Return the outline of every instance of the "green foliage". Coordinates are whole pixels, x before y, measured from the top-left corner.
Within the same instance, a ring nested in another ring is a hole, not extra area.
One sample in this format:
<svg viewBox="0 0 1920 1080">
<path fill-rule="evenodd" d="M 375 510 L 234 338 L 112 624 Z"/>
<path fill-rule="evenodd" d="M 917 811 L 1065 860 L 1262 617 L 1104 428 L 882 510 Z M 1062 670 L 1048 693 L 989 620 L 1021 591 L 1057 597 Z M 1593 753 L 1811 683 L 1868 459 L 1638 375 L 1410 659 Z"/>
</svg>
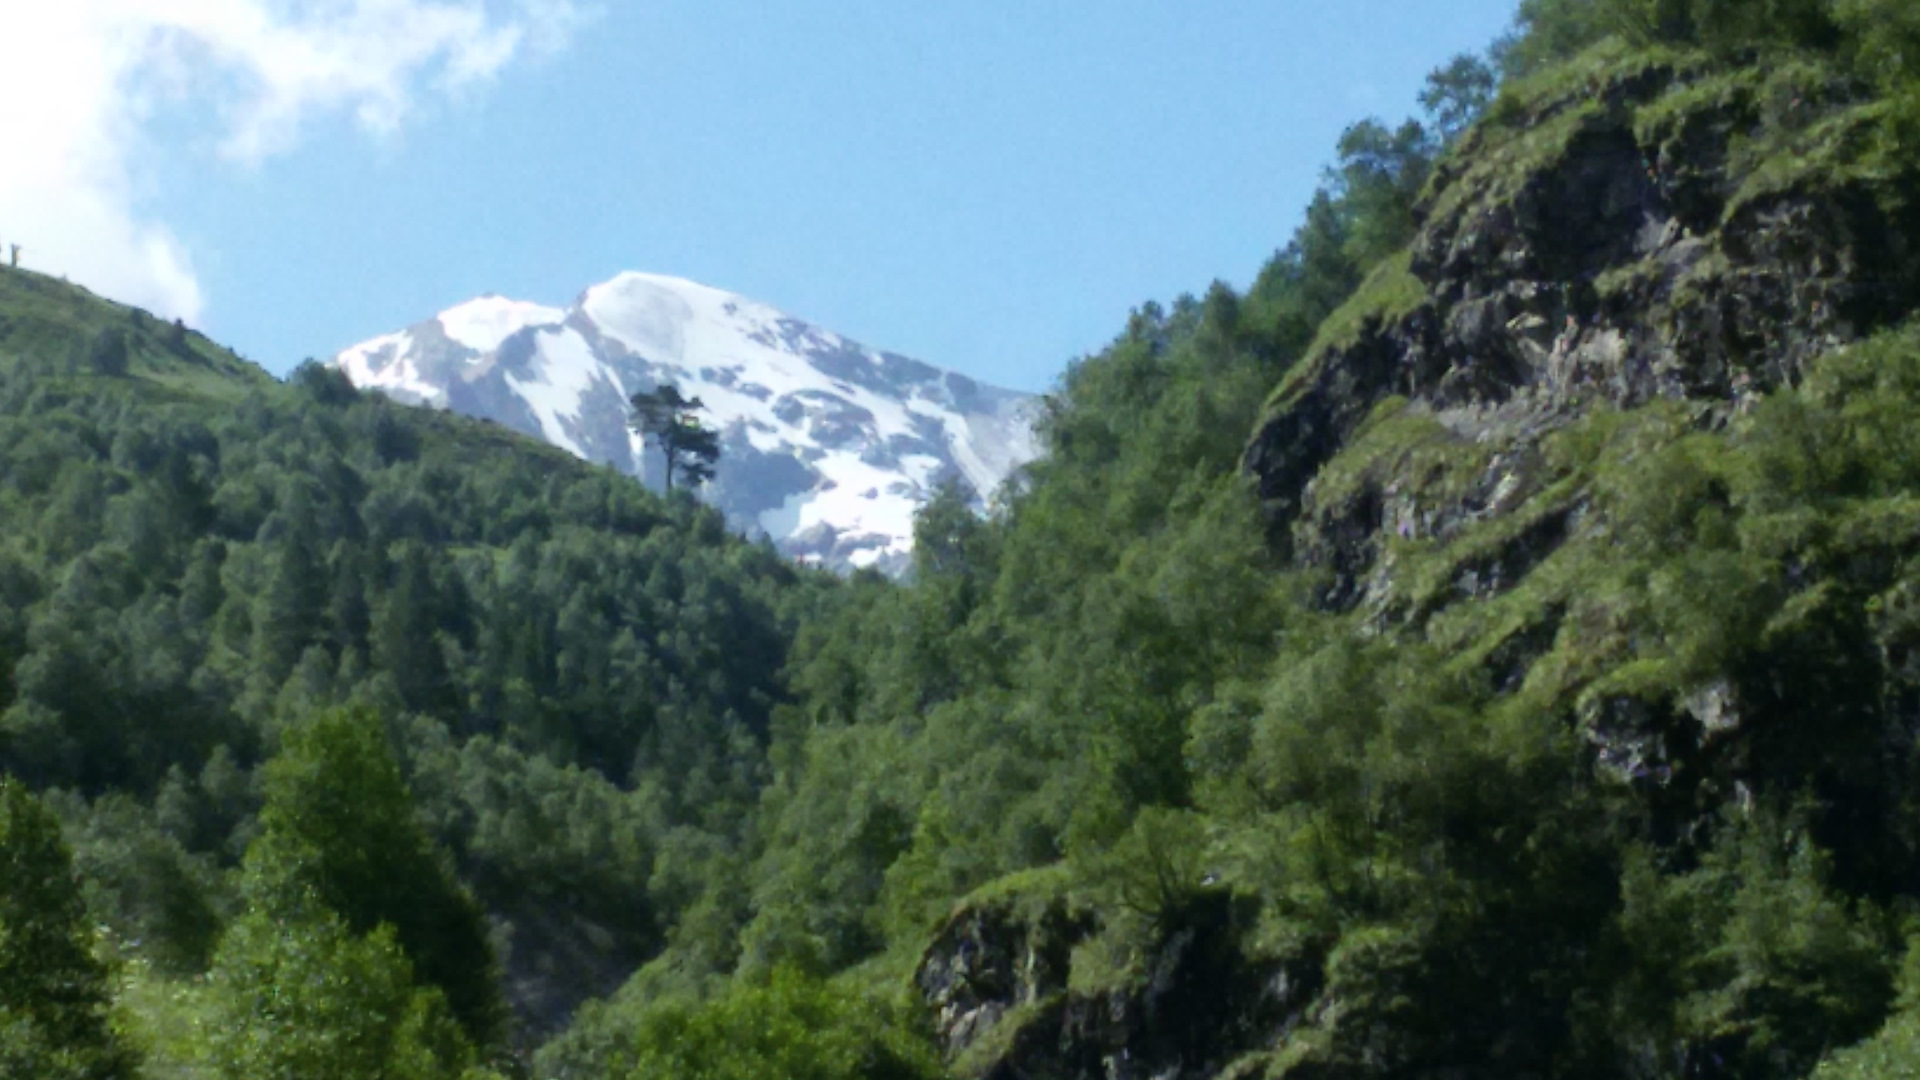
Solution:
<svg viewBox="0 0 1920 1080">
<path fill-rule="evenodd" d="M 608 1032 L 607 1041 L 596 1055 L 573 1058 L 546 1054 L 537 1065 L 541 1073 L 566 1080 L 587 1076 L 660 1080 L 757 1080 L 772 1076 L 803 1080 L 928 1080 L 943 1075 L 931 1046 L 897 1008 L 784 968 L 775 970 L 763 984 L 737 985 L 709 1001 L 668 1000 L 631 1013 L 593 1012 L 587 1022 Z"/>
<path fill-rule="evenodd" d="M 130 360 L 127 336 L 123 331 L 105 330 L 96 334 L 87 346 L 86 367 L 94 373 L 107 376 L 122 376 L 127 373 Z"/>
<path fill-rule="evenodd" d="M 1140 810 L 1125 834 L 1108 849 L 1079 858 L 1075 874 L 1110 910 L 1127 913 L 1145 922 L 1150 931 L 1166 931 L 1209 882 L 1211 852 L 1203 818 L 1190 811 L 1155 806 Z"/>
<path fill-rule="evenodd" d="M 1446 539 L 1402 546 L 1451 568 L 1431 580 L 1448 581 L 1539 515 L 1581 506 L 1580 525 L 1503 593 L 1471 601 L 1448 587 L 1424 633 L 1385 635 L 1328 618 L 1314 636 L 1298 618 L 1258 709 L 1237 702 L 1195 716 L 1191 756 L 1211 765 L 1202 790 L 1228 880 L 1266 897 L 1274 948 L 1297 957 L 1328 941 L 1325 998 L 1340 1010 L 1289 1050 L 1290 1060 L 1385 1072 L 1433 1065 L 1476 1045 L 1504 1045 L 1518 1071 L 1565 1053 L 1583 1066 L 1658 1077 L 1718 1066 L 1753 1076 L 1803 1076 L 1828 1048 L 1861 1039 L 1881 1023 L 1890 1000 L 1885 896 L 1913 896 L 1910 773 L 1901 720 L 1913 631 L 1909 554 L 1915 541 L 1913 432 L 1920 340 L 1910 328 L 1821 358 L 1798 390 L 1780 392 L 1726 428 L 1703 428 L 1698 410 L 1662 403 L 1629 412 L 1596 411 L 1549 438 L 1527 502 Z M 1328 498 L 1389 481 L 1438 493 L 1485 470 L 1485 447 L 1458 447 L 1390 401 L 1316 482 Z M 1488 695 L 1487 670 L 1516 637 L 1533 641 L 1524 682 Z M 1819 798 L 1790 815 L 1777 808 L 1809 791 Z M 1556 1003 L 1537 1015 L 1512 1009 L 1520 999 Z M 1417 565 L 1395 587 L 1427 589 Z"/>
<path fill-rule="evenodd" d="M 1597 5 L 1606 25 L 1641 45 L 1659 42 L 1701 46 L 1733 55 L 1768 44 L 1801 45 L 1815 47 L 1831 46 L 1837 39 L 1832 0 L 1605 0 Z"/>
<path fill-rule="evenodd" d="M 1605 5 L 1594 0 L 1521 0 L 1515 20 L 1515 29 L 1494 48 L 1495 62 L 1507 81 L 1523 79 L 1571 59 L 1615 31 L 1617 25 L 1609 18 Z"/>
<path fill-rule="evenodd" d="M 1413 236 L 1415 224 L 1414 205 L 1427 180 L 1437 147 L 1431 133 L 1419 123 L 1410 119 L 1393 128 L 1369 119 L 1346 129 L 1337 146 L 1339 163 L 1328 177 L 1328 188 L 1336 193 L 1348 222 L 1343 252 L 1352 266 L 1358 269 L 1372 268 L 1396 254 Z M 1463 109 L 1473 108 L 1470 100 Z"/>
<path fill-rule="evenodd" d="M 77 867 L 85 883 L 90 913 L 103 925 L 111 928 L 122 947 L 136 951 L 169 975 L 190 975 L 204 971 L 233 898 L 212 857 L 190 853 L 175 836 L 167 834 L 153 812 L 124 795 L 111 795 L 78 810 L 68 825 Z"/>
<path fill-rule="evenodd" d="M 472 1080 L 482 1075 L 479 1059 L 504 1050 L 507 1018 L 481 912 L 429 845 L 378 720 L 365 710 L 333 710 L 285 732 L 281 751 L 264 769 L 260 831 L 248 847 L 242 868 L 246 910 L 227 927 L 212 960 L 203 1007 L 208 1015 L 201 1057 L 218 1075 L 235 1079 L 265 1076 Z"/>
<path fill-rule="evenodd" d="M 1697 410 L 1659 404 L 1629 413 L 1597 411 L 1546 441 L 1544 475 L 1531 477 L 1523 504 L 1419 551 L 1451 562 L 1446 573 L 1395 575 L 1441 609 L 1420 639 L 1338 619 L 1286 615 L 1286 635 L 1263 693 L 1230 689 L 1190 714 L 1188 751 L 1207 839 L 1166 850 L 1204 852 L 1223 884 L 1261 897 L 1263 947 L 1296 962 L 1320 962 L 1329 1011 L 1287 1046 L 1285 1062 L 1382 1074 L 1439 1067 L 1498 1047 L 1509 1069 L 1588 1068 L 1662 1077 L 1723 1062 L 1740 1075 L 1803 1076 L 1825 1050 L 1871 1033 L 1889 1007 L 1886 922 L 1868 896 L 1910 895 L 1910 811 L 1892 806 L 1909 774 L 1881 679 L 1909 682 L 1868 657 L 1908 657 L 1915 641 L 1906 565 L 1915 532 L 1913 419 L 1920 341 L 1906 331 L 1822 359 L 1798 391 L 1780 393 L 1730 428 L 1703 430 Z M 1492 453 L 1389 401 L 1315 482 L 1320 497 L 1335 502 L 1385 484 L 1440 504 L 1465 497 Z M 1585 523 L 1505 594 L 1469 602 L 1440 585 L 1538 520 L 1578 504 Z M 1745 731 L 1738 783 L 1712 777 L 1715 748 L 1687 731 L 1736 699 Z M 1490 693 L 1484 667 L 1518 632 L 1538 640 L 1525 685 Z M 1670 744 L 1651 762 L 1593 760 L 1642 735 L 1612 727 L 1636 712 Z M 1811 789 L 1826 800 L 1794 816 L 1741 806 L 1755 788 L 1783 799 Z M 1105 858 L 1136 863 L 1141 883 L 1158 881 L 1136 835 L 1124 832 Z M 1668 817 L 1719 804 L 1726 816 L 1674 836 Z M 1088 860 L 1075 874 L 1098 883 L 1100 862 Z M 1108 916 L 1130 904 L 1109 888 Z"/>
<path fill-rule="evenodd" d="M 159 973 L 143 958 L 135 953 L 126 956 L 121 967 L 116 1000 L 126 1036 L 140 1047 L 144 1059 L 141 1075 L 151 1080 L 212 1080 L 207 1033 L 216 1020 L 210 985 L 205 978 L 180 979 Z"/>
<path fill-rule="evenodd" d="M 1508 82 L 1502 97 L 1509 115 L 1547 79 L 1561 79 L 1579 63 L 1567 63 L 1611 39 L 1614 49 L 1650 50 L 1712 61 L 1718 76 L 1776 76 L 1795 67 L 1814 76 L 1803 88 L 1768 99 L 1800 115 L 1771 125 L 1773 172 L 1793 169 L 1796 157 L 1813 157 L 1798 173 L 1819 173 L 1836 164 L 1883 175 L 1895 169 L 1910 169 L 1920 156 L 1920 19 L 1911 5 L 1899 0 L 1523 0 L 1513 33 L 1495 49 L 1495 60 Z M 1804 119 L 1824 113 L 1822 98 L 1863 84 L 1876 88 L 1874 106 L 1844 118 L 1826 117 L 1810 131 L 1801 131 Z"/>
<path fill-rule="evenodd" d="M 85 1041 L 114 1031 L 79 896 L 131 957 L 125 993 L 163 1066 L 238 1075 L 460 1077 L 505 1049 L 504 982 L 537 1005 L 525 1031 L 554 1031 L 577 1000 L 640 973 L 545 1048 L 548 1076 L 935 1076 L 917 1019 L 882 1004 L 943 921 L 989 908 L 1030 924 L 1071 911 L 1071 973 L 977 1039 L 963 1062 L 987 1068 L 1067 999 L 1134 993 L 1200 934 L 1200 909 L 1229 913 L 1204 958 L 1291 994 L 1287 1037 L 1241 1064 L 1314 1075 L 1766 1076 L 1889 1076 L 1912 1037 L 1913 1000 L 1893 998 L 1890 914 L 1920 896 L 1910 714 L 1920 695 L 1920 329 L 1825 356 L 1751 410 L 1669 401 L 1548 418 L 1515 449 L 1397 398 L 1383 403 L 1312 481 L 1309 508 L 1378 535 L 1366 610 L 1325 612 L 1320 580 L 1281 561 L 1240 464 L 1248 430 L 1366 333 L 1430 302 L 1410 242 L 1518 199 L 1604 123 L 1676 152 L 1706 114 L 1731 118 L 1730 216 L 1811 184 L 1860 188 L 1899 215 L 1920 143 L 1920 23 L 1895 0 L 1525 0 L 1513 39 L 1430 75 L 1424 121 L 1349 127 L 1300 228 L 1251 285 L 1142 306 L 1108 347 L 1071 365 L 1042 406 L 1043 455 L 982 514 L 957 485 L 922 510 L 910 580 L 827 580 L 726 536 L 719 515 L 457 416 L 402 409 L 309 364 L 278 386 L 196 336 L 23 273 L 0 289 L 0 769 L 55 789 L 87 884 L 0 919 L 59 928 L 46 951 L 84 982 Z M 698 479 L 716 444 L 670 387 L 634 403 L 675 474 Z M 5 997 L 0 1073 L 51 1070 L 50 1020 Z M 1459 510 L 1439 528 L 1388 532 L 1389 514 Z M 1659 272 L 1644 265 L 1595 283 L 1613 297 Z M 502 976 L 487 921 L 511 947 Z"/>
<path fill-rule="evenodd" d="M 1860 1044 L 1834 1053 L 1812 1074 L 1815 1080 L 1909 1080 L 1920 1075 L 1920 1023 L 1909 1013 L 1892 1022 L 1877 1036 Z"/>
<path fill-rule="evenodd" d="M 1814 1080 L 1910 1080 L 1920 1073 L 1920 1004 L 1920 952 L 1913 935 L 1909 935 L 1903 968 L 1899 982 L 1899 1008 L 1876 1035 L 1858 1044 L 1830 1054 L 1812 1074 Z"/>
<path fill-rule="evenodd" d="M 1373 273 L 1375 308 L 1392 308 L 1420 295 L 1404 256 L 1375 265 L 1403 248 L 1415 228 L 1413 206 L 1443 141 L 1480 109 L 1487 72 L 1465 60 L 1434 76 L 1429 104 L 1441 128 L 1364 122 L 1348 130 L 1304 225 L 1243 296 L 1217 282 L 1204 296 L 1142 307 L 1108 349 L 1071 366 L 1046 404 L 1040 427 L 1046 449 L 994 517 L 977 519 L 957 490 L 932 501 L 919 519 L 911 588 L 856 582 L 844 608 L 801 634 L 789 676 L 800 703 L 776 729 L 775 777 L 763 803 L 752 916 L 742 933 L 744 964 L 756 971 L 783 962 L 836 971 L 886 950 L 907 957 L 958 899 L 989 882 L 1072 858 L 1118 902 L 1156 911 L 1180 900 L 1154 885 L 1156 859 L 1170 855 L 1161 826 L 1189 828 L 1195 778 L 1187 748 L 1189 717 L 1213 710 L 1266 670 L 1288 601 L 1266 547 L 1257 504 L 1237 470 L 1245 439 L 1269 391 L 1309 350 L 1327 318 Z"/>
<path fill-rule="evenodd" d="M 757 869 L 754 902 L 760 914 L 742 938 L 746 967 L 762 970 L 785 964 L 819 972 L 843 969 L 885 947 L 885 920 L 880 903 L 889 868 L 915 843 L 915 814 L 923 797 L 923 768 L 896 733 L 877 727 L 854 727 L 816 733 L 806 741 L 804 760 L 795 763 L 805 771 L 806 784 L 790 789 L 778 783 L 768 793 L 778 812 L 769 823 L 766 850 Z"/>
<path fill-rule="evenodd" d="M 1486 60 L 1471 54 L 1461 54 L 1430 74 L 1419 100 L 1431 118 L 1435 135 L 1444 143 L 1450 144 L 1479 118 L 1491 103 L 1497 84 L 1497 74 Z"/>
<path fill-rule="evenodd" d="M 94 912 L 120 948 L 165 980 L 201 970 L 224 923 L 245 904 L 221 878 L 260 830 L 258 765 L 315 714 L 349 701 L 383 712 L 434 831 L 462 877 L 513 941 L 517 1000 L 538 1000 L 535 1030 L 550 1030 L 581 997 L 611 985 L 663 946 L 681 916 L 700 919 L 717 959 L 735 950 L 741 900 L 711 886 L 741 864 L 766 765 L 772 712 L 790 697 L 781 675 L 798 622 L 837 594 L 831 578 L 790 567 L 769 547 L 728 538 L 719 514 L 686 500 L 660 501 L 627 479 L 491 426 L 355 393 L 336 373 L 309 364 L 281 385 L 198 336 L 25 271 L 0 281 L 0 555 L 0 768 L 39 789 L 59 788 Z M 355 935 L 369 932 L 384 900 L 368 895 L 366 910 L 333 896 Z M 86 360 L 98 342 L 125 349 L 125 369 L 108 379 Z M 585 955 L 592 971 L 577 980 L 538 975 Z M 413 956 L 421 979 L 460 981 L 428 956 Z M 403 948 L 419 947 L 424 932 L 394 915 Z M 459 935 L 485 941 L 474 912 L 462 909 Z M 449 1001 L 464 1020 L 474 1005 L 449 988 Z"/>
<path fill-rule="evenodd" d="M 653 391 L 636 392 L 631 399 L 633 429 L 659 443 L 664 461 L 666 490 L 672 492 L 674 475 L 677 470 L 688 485 L 696 487 L 712 478 L 714 464 L 720 453 L 717 433 L 701 424 L 697 415 L 704 405 L 698 398 L 685 398 L 674 384 L 666 384 Z"/>
<path fill-rule="evenodd" d="M 1798 828 L 1782 829 L 1778 819 L 1764 814 L 1734 823 L 1697 870 L 1673 875 L 1659 874 L 1645 850 L 1631 853 L 1624 876 L 1620 931 L 1630 962 L 1608 1030 L 1630 1060 L 1715 1055 L 1748 1076 L 1803 1076 L 1828 1046 L 1854 1042 L 1873 1030 L 1892 998 L 1886 932 L 1870 910 L 1859 910 L 1831 891 L 1827 859 Z"/>
<path fill-rule="evenodd" d="M 1701 46 L 1733 56 L 1767 46 L 1829 48 L 1837 45 L 1836 11 L 1847 6 L 1828 0 L 1522 0 L 1513 33 L 1496 49 L 1500 66 L 1508 79 L 1522 79 L 1573 58 L 1608 37 L 1617 35 L 1638 48 L 1652 45 Z"/>
<path fill-rule="evenodd" d="M 366 709 L 328 711 L 285 733 L 281 751 L 264 769 L 261 831 L 247 851 L 248 900 L 254 909 L 304 911 L 311 903 L 340 918 L 347 932 L 360 937 L 386 925 L 421 981 L 442 991 L 448 1008 L 475 1045 L 491 1049 L 505 1044 L 508 1020 L 483 912 L 429 844 L 378 719 Z M 315 932 L 330 940 L 325 917 L 316 916 Z"/>
<path fill-rule="evenodd" d="M 659 918 L 672 912 L 656 912 L 649 894 L 663 815 L 656 800 L 643 791 L 625 791 L 594 771 L 525 754 L 484 736 L 457 745 L 443 726 L 422 724 L 407 741 L 411 784 L 418 808 L 434 839 L 452 853 L 463 877 L 492 910 L 505 911 L 563 905 L 626 937 L 630 945 L 643 949 L 657 940 Z"/>
<path fill-rule="evenodd" d="M 482 1080 L 472 1047 L 438 989 L 415 985 L 412 968 L 391 927 L 383 925 L 364 935 L 354 934 L 340 917 L 310 902 L 257 907 L 236 921 L 223 938 L 209 978 L 210 1014 L 205 1055 L 216 1075 L 228 1080 L 286 1076 L 311 1080 Z"/>
<path fill-rule="evenodd" d="M 0 1076 L 12 1080 L 103 1080 L 134 1076 L 138 1057 L 117 1029 L 110 1007 L 111 987 L 108 970 L 94 955 L 94 941 L 69 849 L 61 838 L 58 818 L 14 780 L 0 777 Z"/>
<path fill-rule="evenodd" d="M 1910 5 L 1891 0 L 1840 0 L 1832 5 L 1833 16 L 1848 37 L 1856 69 L 1869 76 L 1887 95 L 1910 97 L 1920 76 L 1920 15 Z"/>
</svg>

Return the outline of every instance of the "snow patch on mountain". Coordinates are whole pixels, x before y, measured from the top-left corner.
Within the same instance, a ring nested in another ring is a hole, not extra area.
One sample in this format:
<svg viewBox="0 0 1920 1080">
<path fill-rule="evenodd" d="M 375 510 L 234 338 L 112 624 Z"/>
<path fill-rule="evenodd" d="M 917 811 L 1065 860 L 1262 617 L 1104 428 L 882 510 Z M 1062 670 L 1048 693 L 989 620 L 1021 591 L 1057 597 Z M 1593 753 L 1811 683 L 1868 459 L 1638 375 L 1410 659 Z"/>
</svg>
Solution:
<svg viewBox="0 0 1920 1080">
<path fill-rule="evenodd" d="M 522 379 L 512 374 L 503 375 L 506 384 L 531 407 L 538 421 L 541 435 L 548 441 L 584 458 L 590 455 L 574 440 L 567 423 L 579 415 L 582 399 L 590 390 L 599 367 L 590 347 L 581 335 L 572 329 L 537 329 L 534 355 L 540 358 L 539 368 L 532 378 Z"/>
<path fill-rule="evenodd" d="M 628 397 L 670 381 L 704 402 L 707 422 L 720 432 L 723 451 L 715 479 L 702 493 L 745 533 L 766 534 L 794 557 L 841 567 L 904 568 L 910 550 L 913 513 L 945 481 L 961 482 L 981 502 L 1034 454 L 1034 399 L 891 353 L 875 350 L 746 298 L 685 279 L 629 271 L 588 289 L 566 310 L 492 295 L 469 301 L 409 328 L 343 350 L 332 361 L 355 383 L 405 401 L 485 417 L 659 485 L 664 477 L 658 453 L 626 426 Z"/>
<path fill-rule="evenodd" d="M 564 319 L 566 313 L 560 309 L 488 295 L 444 311 L 437 317 L 448 338 L 478 353 L 491 351 L 512 334 L 529 326 L 552 325 Z"/>
<path fill-rule="evenodd" d="M 376 338 L 341 353 L 333 361 L 356 385 L 376 387 L 395 399 L 411 404 L 426 404 L 443 407 L 447 404 L 445 390 L 423 375 L 413 356 L 413 342 L 410 334 L 402 332 Z"/>
</svg>

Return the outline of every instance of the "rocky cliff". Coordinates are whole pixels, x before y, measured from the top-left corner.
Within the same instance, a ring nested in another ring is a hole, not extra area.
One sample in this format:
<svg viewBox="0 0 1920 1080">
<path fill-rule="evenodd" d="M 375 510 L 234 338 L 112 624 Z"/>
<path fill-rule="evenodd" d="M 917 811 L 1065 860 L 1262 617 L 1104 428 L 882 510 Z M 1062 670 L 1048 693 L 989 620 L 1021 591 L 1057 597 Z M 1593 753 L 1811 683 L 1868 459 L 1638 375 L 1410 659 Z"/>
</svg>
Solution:
<svg viewBox="0 0 1920 1080">
<path fill-rule="evenodd" d="M 1001 900 L 966 905 L 943 927 L 915 975 L 915 985 L 931 1008 L 944 1047 L 962 1074 L 1007 1080 L 1035 1077 L 1103 1077 L 1115 1080 L 1221 1075 L 1252 1052 L 1271 1047 L 1297 1020 L 1318 987 L 1296 981 L 1300 971 L 1246 957 L 1241 940 L 1251 921 L 1251 911 L 1224 891 L 1203 892 L 1166 918 L 1143 961 L 1139 979 L 1102 985 L 1074 972 L 1076 956 L 1082 967 L 1100 966 L 1099 918 L 1061 898 L 1037 905 Z"/>
<path fill-rule="evenodd" d="M 1380 567 L 1392 539 L 1448 542 L 1474 522 L 1524 512 L 1558 477 L 1538 463 L 1546 436 L 1597 409 L 1630 409 L 1660 400 L 1691 403 L 1703 425 L 1723 424 L 1744 399 L 1803 379 L 1811 359 L 1895 322 L 1914 306 L 1920 210 L 1902 200 L 1900 177 L 1878 174 L 1864 163 L 1874 110 L 1812 68 L 1772 73 L 1601 51 L 1525 98 L 1516 93 L 1443 161 L 1420 208 L 1422 226 L 1407 252 L 1376 270 L 1357 296 L 1324 327 L 1312 353 L 1276 392 L 1244 458 L 1269 508 L 1276 542 L 1330 572 L 1327 606 L 1389 605 L 1404 585 Z M 1563 535 L 1582 502 L 1577 491 L 1557 490 L 1557 504 L 1498 551 L 1460 568 L 1466 593 L 1483 594 L 1509 584 Z"/>
</svg>

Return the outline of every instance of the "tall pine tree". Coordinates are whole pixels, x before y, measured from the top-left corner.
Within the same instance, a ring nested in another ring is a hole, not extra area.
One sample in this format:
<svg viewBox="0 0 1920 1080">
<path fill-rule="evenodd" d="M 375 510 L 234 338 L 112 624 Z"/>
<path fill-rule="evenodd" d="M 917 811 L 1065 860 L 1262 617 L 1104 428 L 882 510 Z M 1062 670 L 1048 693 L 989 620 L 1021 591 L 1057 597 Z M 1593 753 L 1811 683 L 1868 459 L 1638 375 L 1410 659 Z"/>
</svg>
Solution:
<svg viewBox="0 0 1920 1080">
<path fill-rule="evenodd" d="M 653 391 L 635 393 L 629 401 L 633 409 L 630 426 L 659 445 L 664 458 L 666 489 L 672 491 L 676 468 L 689 486 L 697 486 L 711 479 L 720 452 L 717 433 L 701 423 L 697 413 L 705 406 L 698 397 L 686 398 L 674 384 L 664 384 Z"/>
<path fill-rule="evenodd" d="M 137 1056 L 114 1030 L 110 1018 L 110 989 L 107 968 L 94 956 L 92 934 L 80 888 L 57 818 L 16 780 L 0 779 L 0 1080 L 117 1080 L 135 1075 Z"/>
</svg>

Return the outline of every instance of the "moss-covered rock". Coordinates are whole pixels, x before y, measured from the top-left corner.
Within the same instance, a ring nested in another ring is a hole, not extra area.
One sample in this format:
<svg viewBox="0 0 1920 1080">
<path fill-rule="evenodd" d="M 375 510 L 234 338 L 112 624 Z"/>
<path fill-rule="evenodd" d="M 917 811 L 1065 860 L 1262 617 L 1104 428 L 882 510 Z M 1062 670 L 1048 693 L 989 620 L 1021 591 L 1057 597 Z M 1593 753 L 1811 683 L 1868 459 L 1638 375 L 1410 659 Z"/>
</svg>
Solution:
<svg viewBox="0 0 1920 1080">
<path fill-rule="evenodd" d="M 1120 1080 L 1177 1075 L 1210 1076 L 1270 1045 L 1317 991 L 1316 964 L 1307 964 L 1305 977 L 1243 945 L 1257 915 L 1253 906 L 1221 889 L 1203 888 L 1155 924 L 1145 941 L 1118 940 L 1084 902 L 1035 884 L 1029 876 L 1015 889 L 991 887 L 958 908 L 924 954 L 913 982 L 932 1012 L 936 1037 L 958 1075 L 1006 1080 L 1027 1076 Z M 1092 954 L 1118 947 L 1132 952 L 1131 963 L 1101 963 Z M 1100 969 L 1089 977 L 1079 969 L 1090 965 Z"/>
<path fill-rule="evenodd" d="M 1436 169 L 1420 205 L 1421 228 L 1407 251 L 1385 264 L 1321 332 L 1312 351 L 1274 395 L 1244 457 L 1267 505 L 1275 546 L 1331 573 L 1323 601 L 1335 610 L 1365 604 L 1391 618 L 1421 622 L 1455 598 L 1502 592 L 1563 539 L 1581 491 L 1539 466 L 1542 440 L 1597 408 L 1633 409 L 1655 400 L 1700 402 L 1702 423 L 1721 424 L 1771 387 L 1798 383 L 1814 358 L 1898 321 L 1915 305 L 1920 221 L 1902 195 L 1914 181 L 1871 138 L 1883 103 L 1818 59 L 1736 67 L 1664 49 L 1634 51 L 1612 40 L 1576 61 L 1505 89 L 1495 108 Z M 1378 407 L 1390 399 L 1399 421 L 1383 423 Z"/>
</svg>

